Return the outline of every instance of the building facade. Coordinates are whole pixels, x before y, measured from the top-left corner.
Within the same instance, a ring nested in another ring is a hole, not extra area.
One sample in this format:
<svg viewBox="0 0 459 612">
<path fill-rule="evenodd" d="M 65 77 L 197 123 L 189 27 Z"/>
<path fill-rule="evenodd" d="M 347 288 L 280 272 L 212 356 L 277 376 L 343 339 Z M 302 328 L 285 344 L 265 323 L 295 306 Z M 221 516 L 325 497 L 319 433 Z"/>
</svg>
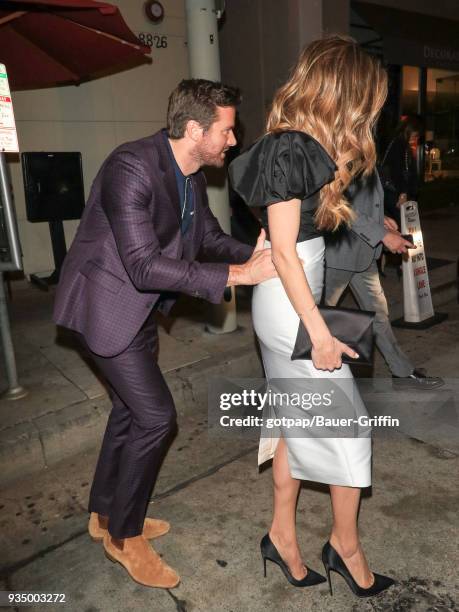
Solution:
<svg viewBox="0 0 459 612">
<path fill-rule="evenodd" d="M 112 0 L 119 8 L 129 27 L 146 42 L 152 43 L 152 63 L 76 86 L 56 87 L 38 90 L 13 92 L 14 109 L 21 151 L 80 151 L 82 155 L 85 195 L 88 196 L 91 184 L 104 158 L 119 144 L 148 135 L 164 126 L 168 95 L 181 79 L 189 76 L 184 0 L 163 0 L 165 19 L 156 26 L 145 17 L 142 0 Z M 54 268 L 48 223 L 31 223 L 27 221 L 22 174 L 19 158 L 9 154 L 8 159 L 11 172 L 18 226 L 23 252 L 25 274 L 48 272 Z M 71 243 L 79 221 L 64 221 L 67 246 Z"/>
<path fill-rule="evenodd" d="M 404 114 L 416 112 L 426 117 L 426 129 L 423 138 L 435 154 L 420 163 L 432 172 L 454 170 L 458 164 L 459 35 L 455 36 L 459 22 L 458 0 L 444 0 L 435 4 L 427 0 L 228 0 L 219 27 L 222 80 L 242 88 L 243 100 L 240 110 L 242 147 L 246 146 L 263 133 L 266 113 L 276 89 L 285 79 L 301 48 L 310 41 L 330 33 L 351 34 L 367 50 L 380 56 L 388 68 L 391 86 L 386 112 L 392 125 Z M 186 36 L 185 0 L 161 0 L 165 10 L 165 19 L 157 26 L 146 19 L 142 0 L 112 0 L 120 9 L 129 27 L 144 41 L 152 44 L 152 63 L 78 86 L 59 87 L 12 93 L 21 151 L 80 151 L 82 155 L 86 197 L 96 173 L 106 155 L 120 143 L 150 134 L 164 125 L 168 95 L 180 80 L 189 76 Z M 44 273 L 54 269 L 48 224 L 27 222 L 20 159 L 9 156 L 19 231 L 23 250 L 25 274 Z M 65 225 L 67 245 L 73 238 L 79 221 L 67 221 Z"/>
<path fill-rule="evenodd" d="M 226 3 L 226 13 L 220 36 L 223 79 L 238 84 L 243 91 L 244 98 L 240 113 L 245 147 L 263 133 L 265 117 L 275 91 L 285 79 L 301 48 L 311 40 L 332 33 L 347 34 L 356 39 L 367 51 L 380 57 L 389 72 L 389 95 L 383 114 L 386 131 L 389 135 L 403 115 L 418 114 L 422 116 L 425 128 L 420 136 L 418 152 L 420 170 L 431 178 L 440 172 L 447 176 L 459 170 L 459 4 L 457 0 L 446 0 L 436 3 L 425 0 L 287 0 L 281 2 L 274 0 L 232 0 Z"/>
</svg>

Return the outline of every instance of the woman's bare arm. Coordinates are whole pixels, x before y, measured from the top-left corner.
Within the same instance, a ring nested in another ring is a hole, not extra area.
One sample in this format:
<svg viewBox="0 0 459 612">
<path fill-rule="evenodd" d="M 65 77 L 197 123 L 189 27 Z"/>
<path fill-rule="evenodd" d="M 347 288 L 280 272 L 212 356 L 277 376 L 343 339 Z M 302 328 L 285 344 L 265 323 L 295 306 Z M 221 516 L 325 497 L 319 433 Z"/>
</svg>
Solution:
<svg viewBox="0 0 459 612">
<path fill-rule="evenodd" d="M 316 368 L 330 370 L 341 367 L 341 356 L 343 352 L 352 357 L 357 357 L 355 351 L 332 336 L 317 307 L 303 269 L 303 265 L 296 251 L 296 242 L 300 226 L 300 212 L 301 202 L 298 198 L 287 201 L 271 204 L 268 208 L 268 220 L 273 262 L 287 294 L 295 310 L 298 314 L 310 335 L 313 347 L 312 356 L 313 362 Z"/>
</svg>

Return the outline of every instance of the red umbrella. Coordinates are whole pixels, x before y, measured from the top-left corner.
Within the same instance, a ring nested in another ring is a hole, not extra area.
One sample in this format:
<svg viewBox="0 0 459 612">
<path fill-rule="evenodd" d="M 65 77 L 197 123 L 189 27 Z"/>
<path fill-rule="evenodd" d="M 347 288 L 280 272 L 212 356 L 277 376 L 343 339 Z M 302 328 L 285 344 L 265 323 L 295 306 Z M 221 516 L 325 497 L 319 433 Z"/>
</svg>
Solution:
<svg viewBox="0 0 459 612">
<path fill-rule="evenodd" d="M 150 48 L 142 45 L 127 25 L 117 7 L 107 3 L 90 0 L 7 0 L 0 3 L 0 62 L 5 64 L 12 89 L 38 88 L 60 84 L 77 84 L 83 81 L 152 61 L 144 55 L 150 52 Z"/>
</svg>

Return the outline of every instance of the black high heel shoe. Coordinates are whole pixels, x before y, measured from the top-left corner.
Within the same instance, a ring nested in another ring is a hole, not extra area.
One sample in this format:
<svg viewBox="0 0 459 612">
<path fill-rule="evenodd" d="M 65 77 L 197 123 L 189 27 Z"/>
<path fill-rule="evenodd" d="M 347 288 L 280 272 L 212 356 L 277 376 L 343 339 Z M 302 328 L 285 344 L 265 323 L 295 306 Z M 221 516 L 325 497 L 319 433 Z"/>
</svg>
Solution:
<svg viewBox="0 0 459 612">
<path fill-rule="evenodd" d="M 395 582 L 392 578 L 382 575 L 374 573 L 374 582 L 370 587 L 366 588 L 360 587 L 352 576 L 341 557 L 328 541 L 324 546 L 322 552 L 322 559 L 326 572 L 330 590 L 332 596 L 332 588 L 331 584 L 330 571 L 335 571 L 343 577 L 354 594 L 360 597 L 370 597 L 378 594 L 392 586 Z"/>
<path fill-rule="evenodd" d="M 306 567 L 307 573 L 305 577 L 300 580 L 294 578 L 290 572 L 288 567 L 279 554 L 276 548 L 269 537 L 269 532 L 261 539 L 260 547 L 264 565 L 264 577 L 266 577 L 266 561 L 267 559 L 277 564 L 282 570 L 287 579 L 293 586 L 300 587 L 307 587 L 326 582 L 325 577 L 311 569 Z"/>
</svg>

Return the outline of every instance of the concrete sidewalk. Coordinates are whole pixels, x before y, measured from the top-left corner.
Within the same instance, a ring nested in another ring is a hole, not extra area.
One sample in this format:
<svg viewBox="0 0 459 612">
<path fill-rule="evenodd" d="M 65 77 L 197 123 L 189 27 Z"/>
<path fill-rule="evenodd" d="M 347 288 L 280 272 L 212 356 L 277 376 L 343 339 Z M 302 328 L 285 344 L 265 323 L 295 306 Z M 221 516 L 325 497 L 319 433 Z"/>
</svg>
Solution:
<svg viewBox="0 0 459 612">
<path fill-rule="evenodd" d="M 412 612 L 457 612 L 457 498 L 451 488 L 451 476 L 458 468 L 457 457 L 446 456 L 431 447 L 405 439 L 377 442 L 374 447 L 373 492 L 363 499 L 360 517 L 360 525 L 364 547 L 374 570 L 397 577 L 398 584 L 388 592 L 367 601 L 355 598 L 340 577 L 333 575 L 334 596 L 330 596 L 325 585 L 307 589 L 297 589 L 289 585 L 277 566 L 269 563 L 267 578 L 263 578 L 259 541 L 268 528 L 271 514 L 271 469 L 258 475 L 254 451 L 189 483 L 180 485 L 150 505 L 149 515 L 171 520 L 172 532 L 154 542 L 155 549 L 180 573 L 182 581 L 178 588 L 167 591 L 143 587 L 133 582 L 121 566 L 110 563 L 104 556 L 102 546 L 91 541 L 86 531 L 87 516 L 83 508 L 87 489 L 80 480 L 88 473 L 84 457 L 51 472 L 52 483 L 42 479 L 23 484 L 22 497 L 12 498 L 9 489 L 6 506 L 1 510 L 4 553 L 26 549 L 25 540 L 32 538 L 37 553 L 4 570 L 2 588 L 13 591 L 64 593 L 67 604 L 27 608 L 32 611 L 63 610 L 70 612 L 142 612 L 146 610 L 157 612 L 293 612 L 299 610 L 315 612 Z M 320 551 L 328 536 L 331 521 L 329 497 L 325 488 L 304 484 L 298 507 L 298 527 L 299 539 L 306 563 L 321 573 Z M 12 525 L 33 520 L 47 526 L 52 545 L 44 546 L 45 538 Z M 13 521 L 3 518 L 15 510 L 22 514 Z M 71 505 L 65 506 L 64 495 L 71 499 Z M 174 471 L 170 463 L 163 468 Z M 179 459 L 168 459 L 176 465 Z"/>
<path fill-rule="evenodd" d="M 379 597 L 367 601 L 356 599 L 338 576 L 333 578 L 334 594 L 331 598 L 324 585 L 309 589 L 291 588 L 277 566 L 268 564 L 268 577 L 264 580 L 258 542 L 269 527 L 272 499 L 271 469 L 258 473 L 256 444 L 242 438 L 225 439 L 211 435 L 206 426 L 207 406 L 204 400 L 190 405 L 179 417 L 179 433 L 164 462 L 148 514 L 172 521 L 172 531 L 153 545 L 182 576 L 180 587 L 167 591 L 142 587 L 131 581 L 122 567 L 108 562 L 100 544 L 92 543 L 87 534 L 87 498 L 98 449 L 89 450 L 3 488 L 0 515 L 2 589 L 14 591 L 65 593 L 66 605 L 27 608 L 33 610 L 67 610 L 71 612 L 116 612 L 152 610 L 156 612 L 268 612 L 304 610 L 315 612 L 434 612 L 458 612 L 457 575 L 457 493 L 458 456 L 438 443 L 434 446 L 397 433 L 392 439 L 375 438 L 373 448 L 373 488 L 365 491 L 360 516 L 360 526 L 366 553 L 374 570 L 396 576 L 398 585 Z M 304 483 L 298 507 L 298 534 L 306 563 L 321 572 L 320 550 L 327 537 L 331 521 L 328 488 L 312 483 Z M 422 347 L 422 363 L 430 369 L 439 366 L 447 377 L 454 377 L 459 359 L 459 306 L 449 305 L 448 329 L 438 326 L 429 331 L 430 343 L 422 335 L 416 342 Z M 404 347 L 415 348 L 408 331 L 402 331 Z M 378 357 L 377 371 L 384 369 Z"/>
<path fill-rule="evenodd" d="M 58 335 L 51 319 L 53 292 L 45 293 L 24 281 L 13 283 L 13 298 L 10 304 L 13 336 L 21 384 L 30 391 L 26 398 L 12 402 L 0 400 L 0 484 L 10 482 L 20 476 L 39 471 L 75 454 L 99 445 L 110 406 L 104 387 L 90 367 L 63 332 Z M 255 377 L 263 374 L 255 346 L 250 313 L 250 299 L 246 288 L 238 291 L 238 309 L 239 331 L 221 337 L 205 333 L 206 303 L 182 297 L 169 318 L 160 318 L 160 364 L 172 391 L 180 415 L 193 408 L 207 397 L 207 379 L 218 375 Z M 444 263 L 430 271 L 433 300 L 436 308 L 457 298 L 457 248 L 456 237 L 459 233 L 459 209 L 452 208 L 432 213 L 423 219 L 423 228 L 428 256 Z M 383 281 L 393 320 L 402 316 L 402 284 L 393 268 L 389 268 Z M 428 345 L 429 331 L 421 333 L 427 344 L 416 342 L 413 349 L 417 354 L 416 363 L 421 366 L 426 357 L 423 352 Z M 403 339 L 417 339 L 416 332 L 400 331 L 396 332 Z M 0 393 L 6 386 L 4 368 L 0 367 Z M 377 364 L 375 373 L 379 376 L 388 375 L 385 367 Z M 435 368 L 437 374 L 442 374 L 441 369 Z"/>
<path fill-rule="evenodd" d="M 213 376 L 252 377 L 261 373 L 253 338 L 247 296 L 240 294 L 239 331 L 224 338 L 203 333 L 204 312 L 201 303 L 186 301 L 176 308 L 174 317 L 162 321 L 160 360 L 176 400 L 179 416 L 179 431 L 164 462 L 147 514 L 172 521 L 171 533 L 155 542 L 155 547 L 183 578 L 179 588 L 168 591 L 145 588 L 131 581 L 122 567 L 108 562 L 101 547 L 90 540 L 86 532 L 88 492 L 109 407 L 104 390 L 85 362 L 68 345 L 55 343 L 55 329 L 49 319 L 52 298 L 26 285 L 14 289 L 12 308 L 13 328 L 22 382 L 30 388 L 28 399 L 16 402 L 0 402 L 1 423 L 9 425 L 1 430 L 0 460 L 4 479 L 0 504 L 0 590 L 65 593 L 67 604 L 31 607 L 27 609 L 97 612 L 153 611 L 158 612 L 266 612 L 304 610 L 316 612 L 414 612 L 457 612 L 457 479 L 459 450 L 434 435 L 436 422 L 416 440 L 399 433 L 389 440 L 375 438 L 373 456 L 373 488 L 365 492 L 360 518 L 363 543 L 373 570 L 396 576 L 398 585 L 377 599 L 357 601 L 337 575 L 334 581 L 334 597 L 330 597 L 326 588 L 296 589 L 288 584 L 278 567 L 270 564 L 264 580 L 258 542 L 269 527 L 272 499 L 271 469 L 257 473 L 256 444 L 252 439 L 214 437 L 207 428 L 207 380 Z M 445 287 L 444 277 L 439 277 L 436 298 L 450 317 L 443 323 L 426 331 L 396 330 L 402 345 L 418 365 L 447 378 L 456 379 L 459 360 L 459 311 L 455 282 Z M 298 507 L 299 538 L 305 561 L 321 573 L 320 550 L 328 535 L 331 520 L 327 488 L 305 482 Z M 452 259 L 459 214 L 446 211 L 423 226 L 427 239 L 437 232 L 445 251 Z M 401 285 L 394 270 L 388 270 L 385 286 L 392 304 L 400 303 Z M 388 376 L 384 362 L 377 354 L 374 373 L 379 377 Z M 450 408 L 435 413 L 435 420 L 450 424 Z M 444 239 L 446 223 L 449 227 L 450 244 Z M 400 394 L 400 408 L 404 410 L 404 394 Z"/>
<path fill-rule="evenodd" d="M 65 330 L 57 331 L 51 320 L 53 294 L 41 293 L 24 282 L 21 287 L 16 288 L 12 304 L 14 341 L 21 384 L 29 390 L 28 397 L 13 401 L 0 400 L 0 463 L 1 467 L 0 484 L 25 474 L 39 471 L 86 449 L 99 445 L 110 407 L 105 387 Z M 207 333 L 204 328 L 206 304 L 186 298 L 174 309 L 174 316 L 166 319 L 158 314 L 160 342 L 159 363 L 174 397 L 179 416 L 207 400 L 207 381 L 209 377 L 228 374 L 235 376 L 262 376 L 262 370 L 256 351 L 249 310 L 249 299 L 242 290 L 240 294 L 239 329 L 232 334 L 221 336 Z"/>
</svg>

